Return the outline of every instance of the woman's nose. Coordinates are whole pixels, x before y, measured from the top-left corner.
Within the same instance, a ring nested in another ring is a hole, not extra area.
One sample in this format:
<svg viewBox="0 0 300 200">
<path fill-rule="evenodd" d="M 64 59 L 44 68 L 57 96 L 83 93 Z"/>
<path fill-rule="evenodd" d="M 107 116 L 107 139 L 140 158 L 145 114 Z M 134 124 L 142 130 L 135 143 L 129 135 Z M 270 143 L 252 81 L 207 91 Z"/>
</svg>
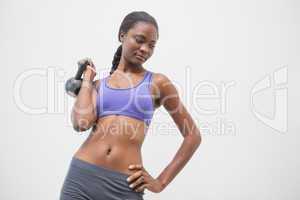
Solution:
<svg viewBox="0 0 300 200">
<path fill-rule="evenodd" d="M 149 53 L 149 49 L 148 45 L 144 44 L 142 46 L 141 44 L 140 51 L 142 51 L 144 53 Z"/>
</svg>

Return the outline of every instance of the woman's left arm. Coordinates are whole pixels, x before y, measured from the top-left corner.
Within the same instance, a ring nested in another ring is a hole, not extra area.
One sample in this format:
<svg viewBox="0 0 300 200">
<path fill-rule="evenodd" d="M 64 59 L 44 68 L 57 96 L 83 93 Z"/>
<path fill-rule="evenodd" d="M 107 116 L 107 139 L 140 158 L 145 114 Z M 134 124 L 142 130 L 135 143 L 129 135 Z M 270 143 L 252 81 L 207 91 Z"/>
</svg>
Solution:
<svg viewBox="0 0 300 200">
<path fill-rule="evenodd" d="M 176 153 L 173 159 L 157 178 L 153 178 L 141 164 L 131 165 L 129 167 L 130 170 L 139 170 L 132 175 L 126 180 L 130 183 L 130 186 L 138 192 L 142 191 L 146 188 L 151 191 L 157 193 L 161 192 L 175 177 L 186 164 L 190 159 L 200 144 L 201 142 L 201 137 L 200 132 L 190 115 L 184 106 L 180 99 L 177 91 L 175 87 L 169 79 L 165 75 L 158 73 L 157 76 L 155 85 L 158 89 L 158 93 L 160 105 L 163 105 L 168 112 L 171 116 L 179 129 L 184 139 L 179 149 Z"/>
<path fill-rule="evenodd" d="M 186 164 L 190 159 L 196 150 L 199 146 L 201 142 L 201 137 L 200 132 L 192 118 L 181 101 L 179 96 L 177 90 L 171 81 L 163 74 L 159 74 L 160 77 L 158 85 L 160 94 L 160 104 L 163 105 L 170 115 L 180 131 L 180 132 L 184 139 L 180 147 L 176 153 L 174 158 L 162 172 L 157 179 L 162 185 L 162 190 L 170 183 Z"/>
</svg>

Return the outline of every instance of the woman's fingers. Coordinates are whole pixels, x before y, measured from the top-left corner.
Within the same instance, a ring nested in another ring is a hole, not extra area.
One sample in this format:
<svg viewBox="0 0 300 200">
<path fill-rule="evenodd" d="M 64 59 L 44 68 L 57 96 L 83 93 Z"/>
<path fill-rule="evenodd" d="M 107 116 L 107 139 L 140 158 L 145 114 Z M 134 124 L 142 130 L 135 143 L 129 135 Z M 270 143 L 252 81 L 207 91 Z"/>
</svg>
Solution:
<svg viewBox="0 0 300 200">
<path fill-rule="evenodd" d="M 96 68 L 94 68 L 89 65 L 87 65 L 87 69 L 88 68 L 94 72 L 96 74 L 97 74 L 96 70 L 94 69 Z"/>
<path fill-rule="evenodd" d="M 86 58 L 79 60 L 78 63 L 80 66 L 85 65 L 86 65 L 86 68 L 83 73 L 85 77 L 85 74 L 89 79 L 93 79 L 96 74 L 97 74 L 94 63 L 92 62 L 91 58 Z"/>
<path fill-rule="evenodd" d="M 128 169 L 129 168 L 131 170 L 139 170 L 139 171 L 133 174 L 127 178 L 127 181 L 130 182 L 135 179 L 142 175 L 143 173 L 143 166 L 141 164 L 138 164 L 134 165 L 129 165 Z"/>
<path fill-rule="evenodd" d="M 139 171 L 133 174 L 127 178 L 127 181 L 130 182 L 138 178 L 143 175 L 143 171 Z"/>
<path fill-rule="evenodd" d="M 129 168 L 131 170 L 140 170 L 138 171 L 127 178 L 127 182 L 128 181 L 130 185 L 129 186 L 135 190 L 137 192 L 139 192 L 144 191 L 147 186 L 147 179 L 148 175 L 146 171 L 143 166 L 144 165 L 139 164 L 135 164 L 133 165 L 129 165 L 128 169 Z"/>
<path fill-rule="evenodd" d="M 147 186 L 147 184 L 143 184 L 141 186 L 137 187 L 138 188 L 134 190 L 137 192 L 144 192 L 144 191 Z"/>
<path fill-rule="evenodd" d="M 129 169 L 143 169 L 143 166 L 140 164 L 137 164 L 133 165 L 129 165 Z"/>
<path fill-rule="evenodd" d="M 141 184 L 144 183 L 144 178 L 145 177 L 141 176 L 132 183 L 130 185 L 131 188 L 137 188 L 135 187 Z"/>
</svg>

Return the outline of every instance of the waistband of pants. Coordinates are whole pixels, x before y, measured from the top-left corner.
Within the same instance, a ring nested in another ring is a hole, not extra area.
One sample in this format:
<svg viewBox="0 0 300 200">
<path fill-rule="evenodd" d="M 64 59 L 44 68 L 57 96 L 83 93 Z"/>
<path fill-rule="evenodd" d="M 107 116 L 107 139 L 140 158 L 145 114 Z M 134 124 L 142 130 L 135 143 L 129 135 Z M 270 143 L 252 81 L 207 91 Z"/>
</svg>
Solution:
<svg viewBox="0 0 300 200">
<path fill-rule="evenodd" d="M 105 167 L 93 164 L 77 158 L 73 156 L 71 161 L 71 165 L 74 166 L 78 167 L 82 169 L 87 170 L 92 173 L 96 175 L 99 175 L 104 177 L 108 177 L 112 178 L 119 179 L 126 181 L 126 180 L 129 176 L 129 175 L 115 170 L 109 169 Z"/>
</svg>

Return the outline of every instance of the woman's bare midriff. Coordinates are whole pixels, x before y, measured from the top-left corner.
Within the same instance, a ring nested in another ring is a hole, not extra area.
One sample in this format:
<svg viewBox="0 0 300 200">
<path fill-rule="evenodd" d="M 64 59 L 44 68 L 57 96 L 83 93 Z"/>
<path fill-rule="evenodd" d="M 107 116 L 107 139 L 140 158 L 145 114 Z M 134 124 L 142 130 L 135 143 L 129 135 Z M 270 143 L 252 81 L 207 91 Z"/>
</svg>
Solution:
<svg viewBox="0 0 300 200">
<path fill-rule="evenodd" d="M 146 124 L 142 121 L 137 119 L 122 115 L 111 115 L 98 118 L 96 126 L 95 125 L 88 137 L 75 154 L 75 157 L 90 163 L 104 167 L 130 175 L 134 173 L 134 171 L 128 169 L 129 164 L 143 164 L 141 152 L 141 147 L 143 142 L 148 128 Z"/>
</svg>

